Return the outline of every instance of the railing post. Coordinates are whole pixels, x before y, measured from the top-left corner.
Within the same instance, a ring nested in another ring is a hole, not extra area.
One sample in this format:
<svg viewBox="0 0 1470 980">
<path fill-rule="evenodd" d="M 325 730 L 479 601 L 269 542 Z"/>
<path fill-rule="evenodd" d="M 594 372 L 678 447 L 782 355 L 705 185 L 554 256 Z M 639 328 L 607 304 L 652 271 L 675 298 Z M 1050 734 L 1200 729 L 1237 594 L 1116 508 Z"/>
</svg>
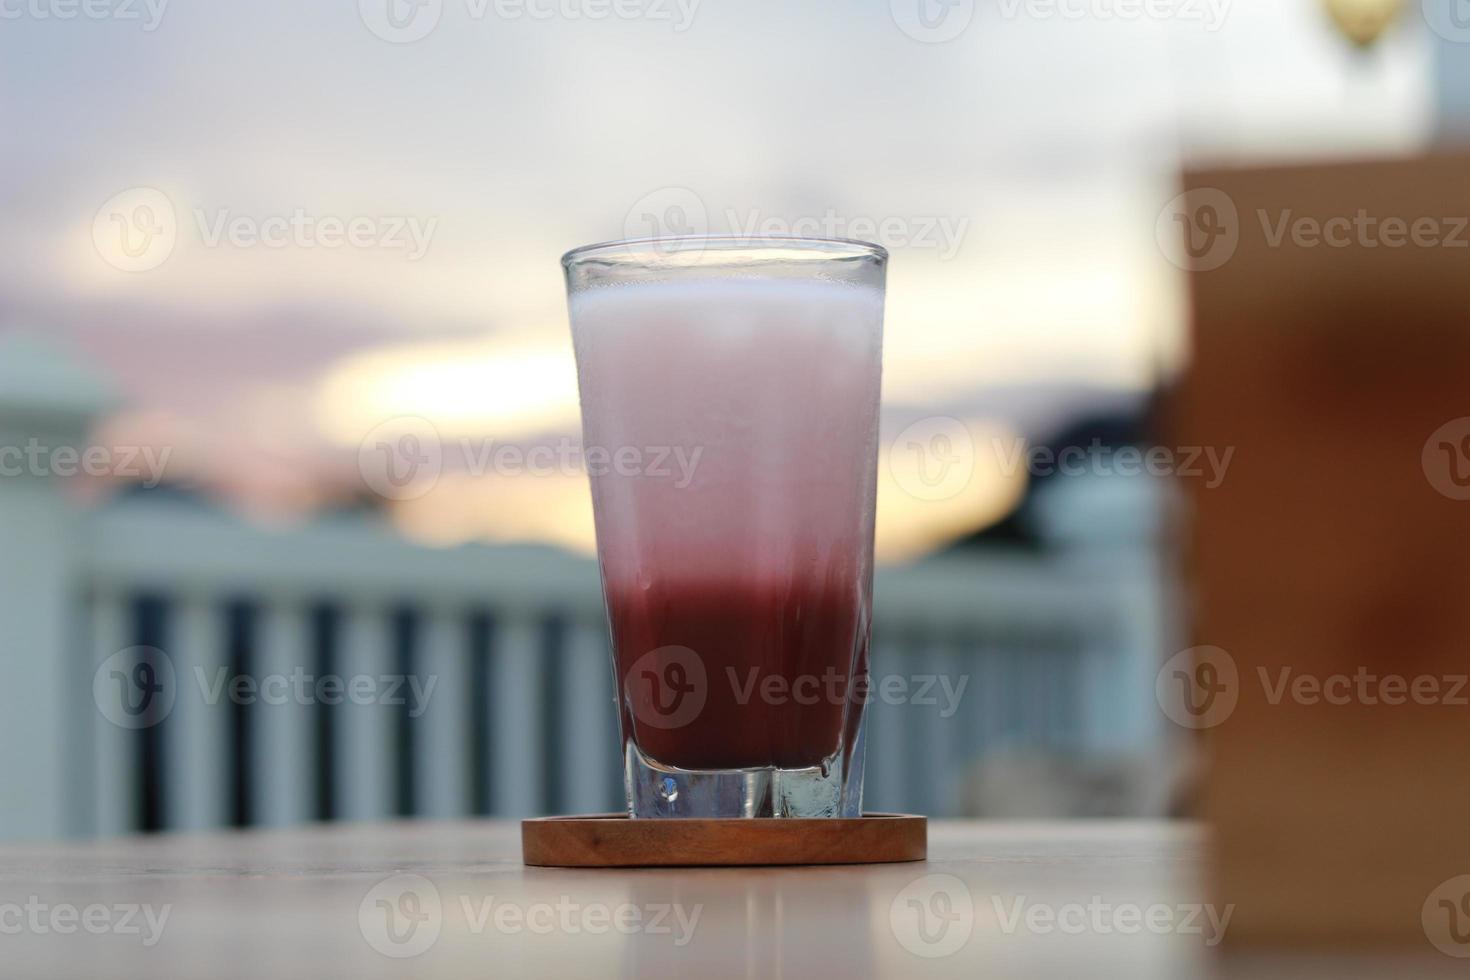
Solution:
<svg viewBox="0 0 1470 980">
<path fill-rule="evenodd" d="M 392 814 L 392 762 L 394 758 L 392 720 L 389 709 L 379 702 L 363 703 L 349 699 L 335 709 L 333 763 L 334 797 L 338 820 L 367 821 L 382 820 Z M 383 603 L 350 603 L 344 610 L 334 670 L 347 680 L 357 675 L 380 677 L 391 672 L 389 621 Z"/>
<path fill-rule="evenodd" d="M 94 594 L 90 605 L 88 651 L 69 694 L 63 691 L 62 699 L 84 740 L 68 768 L 78 783 L 68 801 L 75 806 L 89 805 L 89 825 L 85 830 L 98 837 L 113 837 L 135 832 L 139 795 L 139 774 L 136 731 L 123 728 L 94 704 L 92 686 L 93 673 L 113 655 L 133 644 L 127 598 L 111 590 Z"/>
<path fill-rule="evenodd" d="M 496 780 L 494 798 L 496 814 L 507 818 L 538 815 L 542 804 L 547 762 L 542 761 L 542 712 L 540 680 L 544 665 L 540 620 L 532 609 L 497 610 L 496 630 L 492 645 L 492 747 Z"/>
<path fill-rule="evenodd" d="M 467 615 L 459 609 L 428 609 L 414 676 L 404 687 L 409 699 L 409 713 L 417 712 L 422 737 L 416 741 L 413 774 L 421 814 L 436 818 L 455 818 L 470 812 L 471 754 L 467 733 L 471 730 L 468 714 L 471 661 Z"/>
<path fill-rule="evenodd" d="M 256 823 L 265 826 L 287 826 L 309 818 L 315 758 L 311 725 L 313 689 L 298 689 L 293 678 L 310 674 L 316 669 L 311 657 L 311 622 L 305 606 L 274 596 L 262 607 L 252 663 L 259 688 L 254 698 L 251 755 L 254 763 L 251 775 Z"/>
<path fill-rule="evenodd" d="M 0 837 L 35 838 L 61 835 L 67 828 L 66 805 L 75 788 L 66 785 L 67 774 L 79 771 L 66 750 L 81 747 L 80 725 L 90 732 L 97 713 L 89 710 L 92 665 L 81 665 L 73 625 L 79 605 L 78 551 L 84 544 L 77 532 L 77 511 L 57 485 L 83 451 L 91 421 L 109 402 L 105 385 L 50 345 L 12 334 L 0 340 L 0 557 L 0 759 Z"/>
<path fill-rule="evenodd" d="M 574 619 L 568 625 L 560 683 L 565 699 L 562 704 L 563 747 L 561 797 L 564 809 L 570 814 L 596 812 L 607 808 L 607 769 L 619 763 L 617 720 L 613 695 L 612 667 L 606 628 L 601 622 Z"/>
<path fill-rule="evenodd" d="M 229 821 L 225 808 L 231 774 L 228 768 L 230 710 L 226 632 L 222 605 L 212 596 L 187 594 L 179 601 L 178 624 L 171 653 L 179 691 L 173 710 L 175 740 L 170 748 L 178 762 L 168 784 L 171 829 L 200 830 L 222 826 Z"/>
</svg>

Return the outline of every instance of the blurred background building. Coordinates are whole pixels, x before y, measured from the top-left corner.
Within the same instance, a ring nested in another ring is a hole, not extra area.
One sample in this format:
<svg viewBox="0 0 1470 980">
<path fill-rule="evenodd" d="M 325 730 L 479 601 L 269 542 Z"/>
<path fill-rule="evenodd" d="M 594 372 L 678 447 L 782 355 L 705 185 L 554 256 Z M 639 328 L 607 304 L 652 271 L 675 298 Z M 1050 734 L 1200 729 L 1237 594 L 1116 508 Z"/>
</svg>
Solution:
<svg viewBox="0 0 1470 980">
<path fill-rule="evenodd" d="M 578 408 L 557 256 L 580 243 L 653 233 L 799 233 L 873 238 L 890 247 L 874 673 L 906 680 L 915 696 L 870 706 L 869 807 L 994 816 L 1177 813 L 1189 806 L 1188 755 L 1155 701 L 1155 673 L 1183 636 L 1169 544 L 1173 476 L 1207 481 L 1226 464 L 1165 443 L 1154 412 L 1188 358 L 1170 204 L 1184 160 L 1252 161 L 1412 152 L 1455 135 L 1470 108 L 1470 20 L 1454 1 L 1374 5 L 1292 0 L 1034 3 L 640 3 L 597 17 L 595 6 L 473 3 L 299 5 L 270 0 L 245 7 L 151 5 L 64 18 L 43 3 L 17 10 L 0 34 L 6 236 L 0 245 L 0 640 L 0 835 L 19 837 L 472 813 L 514 815 L 616 809 L 620 792 L 612 696 L 585 478 L 575 460 Z M 1150 447 L 1168 451 L 1169 466 L 1128 465 Z"/>
</svg>

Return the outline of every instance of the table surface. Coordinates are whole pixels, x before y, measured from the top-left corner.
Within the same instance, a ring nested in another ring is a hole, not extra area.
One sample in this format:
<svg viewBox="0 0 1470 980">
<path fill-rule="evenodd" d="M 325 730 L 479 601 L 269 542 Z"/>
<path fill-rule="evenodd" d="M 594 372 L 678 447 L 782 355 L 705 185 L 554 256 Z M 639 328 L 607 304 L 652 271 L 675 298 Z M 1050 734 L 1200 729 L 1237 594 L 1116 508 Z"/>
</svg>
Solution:
<svg viewBox="0 0 1470 980">
<path fill-rule="evenodd" d="M 1219 972 L 1249 977 L 1384 976 L 1384 958 L 1333 961 L 1297 956 L 1215 956 L 1222 912 L 1208 906 L 1200 872 L 1205 842 L 1197 826 L 1151 822 L 934 823 L 927 863 L 819 868 L 584 870 L 524 868 L 519 859 L 519 825 L 502 822 L 424 823 L 325 825 L 297 829 L 0 847 L 0 972 L 7 977 L 354 977 L 741 977 L 1067 977 L 1188 978 Z M 1464 963 L 1433 954 L 1403 976 L 1459 975 Z"/>
</svg>

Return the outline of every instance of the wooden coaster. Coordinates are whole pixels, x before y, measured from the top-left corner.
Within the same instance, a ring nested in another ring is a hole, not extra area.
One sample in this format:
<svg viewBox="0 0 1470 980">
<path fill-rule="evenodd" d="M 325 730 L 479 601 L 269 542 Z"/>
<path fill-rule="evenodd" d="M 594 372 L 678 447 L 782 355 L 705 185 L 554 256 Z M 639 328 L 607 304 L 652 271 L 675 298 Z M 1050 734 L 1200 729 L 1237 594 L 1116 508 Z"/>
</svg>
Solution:
<svg viewBox="0 0 1470 980">
<path fill-rule="evenodd" d="M 580 867 L 756 866 L 862 864 L 921 861 L 927 856 L 927 817 L 895 814 L 867 814 L 860 818 L 769 818 L 737 819 L 629 818 L 624 814 L 599 814 L 522 820 L 523 861 L 527 866 Z"/>
</svg>

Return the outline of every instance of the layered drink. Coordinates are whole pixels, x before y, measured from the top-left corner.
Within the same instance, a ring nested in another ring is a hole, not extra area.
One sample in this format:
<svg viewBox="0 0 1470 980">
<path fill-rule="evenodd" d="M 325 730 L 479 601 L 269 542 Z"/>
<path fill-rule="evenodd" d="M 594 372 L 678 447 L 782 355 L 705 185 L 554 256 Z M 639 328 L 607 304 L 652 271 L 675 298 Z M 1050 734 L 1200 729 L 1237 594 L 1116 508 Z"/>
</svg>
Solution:
<svg viewBox="0 0 1470 980">
<path fill-rule="evenodd" d="M 636 244 L 604 246 L 569 255 L 570 305 L 600 560 L 610 625 L 630 803 L 634 816 L 855 815 L 861 802 L 860 734 L 867 673 L 883 302 L 883 253 L 877 247 L 837 242 L 744 242 L 716 240 L 644 254 Z M 579 278 L 577 263 L 601 263 Z"/>
</svg>

